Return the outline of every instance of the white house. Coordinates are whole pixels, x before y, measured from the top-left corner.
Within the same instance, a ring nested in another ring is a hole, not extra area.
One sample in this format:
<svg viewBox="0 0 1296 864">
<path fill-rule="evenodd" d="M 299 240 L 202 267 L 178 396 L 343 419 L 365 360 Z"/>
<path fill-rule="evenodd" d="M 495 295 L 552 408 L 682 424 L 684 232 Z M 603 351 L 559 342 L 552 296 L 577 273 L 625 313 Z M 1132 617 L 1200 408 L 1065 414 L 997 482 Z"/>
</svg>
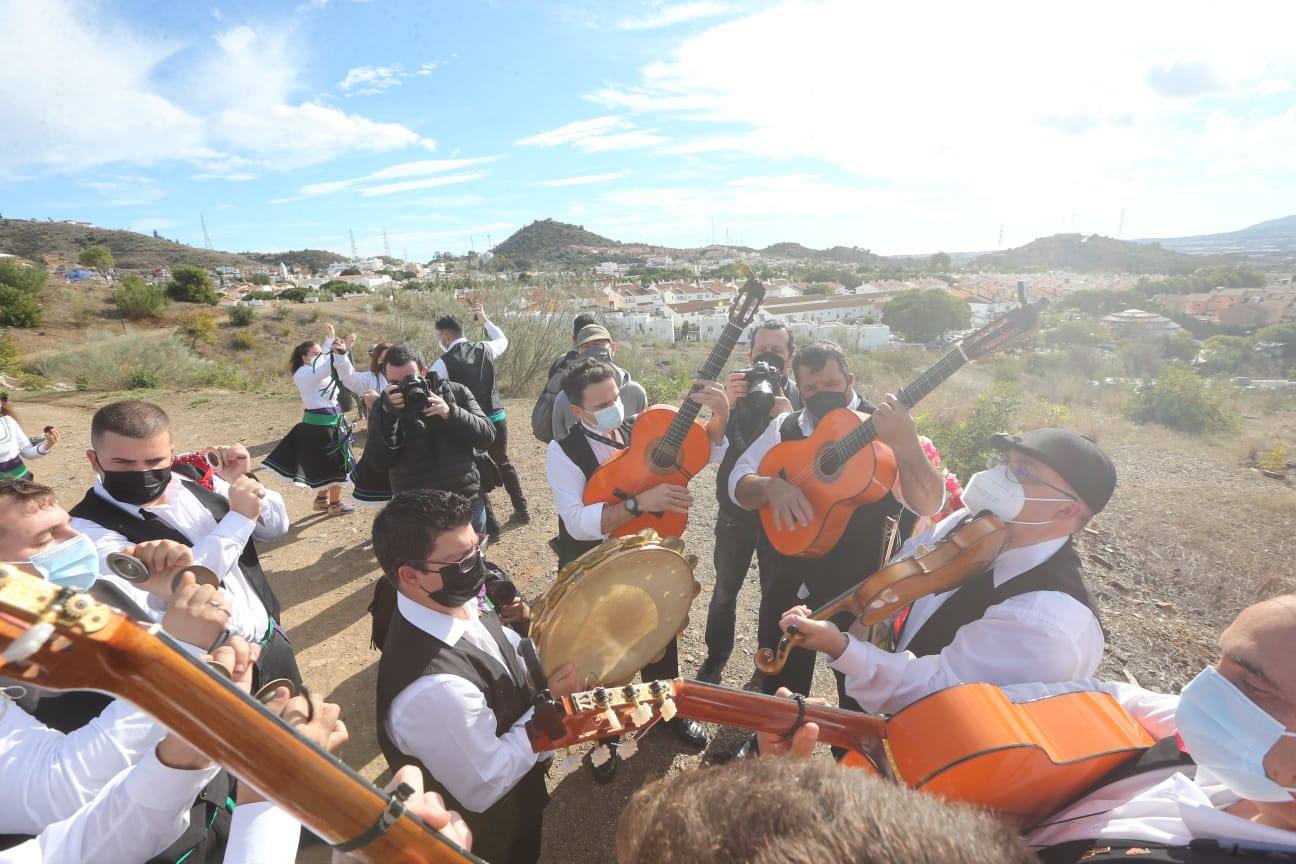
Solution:
<svg viewBox="0 0 1296 864">
<path fill-rule="evenodd" d="M 606 323 L 611 332 L 619 338 L 644 338 L 660 342 L 674 343 L 675 339 L 675 319 L 668 311 L 666 315 L 643 312 L 628 312 L 617 314 L 610 314 L 605 317 Z"/>
</svg>

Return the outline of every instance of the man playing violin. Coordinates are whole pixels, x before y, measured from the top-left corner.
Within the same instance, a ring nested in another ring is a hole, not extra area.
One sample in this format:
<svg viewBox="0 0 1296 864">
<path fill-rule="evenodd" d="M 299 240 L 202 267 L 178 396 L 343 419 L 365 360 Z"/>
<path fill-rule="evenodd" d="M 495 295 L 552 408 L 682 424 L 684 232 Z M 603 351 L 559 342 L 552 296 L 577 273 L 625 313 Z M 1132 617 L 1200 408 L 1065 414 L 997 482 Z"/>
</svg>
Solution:
<svg viewBox="0 0 1296 864">
<path fill-rule="evenodd" d="M 881 647 L 842 632 L 834 622 L 813 620 L 806 605 L 794 605 L 782 616 L 781 627 L 795 626 L 806 637 L 803 646 L 829 654 L 831 668 L 845 676 L 846 690 L 866 712 L 894 713 L 926 695 L 960 683 L 984 682 L 998 685 L 1068 681 L 1092 676 L 1100 661 L 1105 643 L 1096 605 L 1083 578 L 1071 537 L 1105 507 L 1116 486 L 1116 471 L 1109 457 L 1091 440 L 1063 429 L 1039 429 L 1020 435 L 995 434 L 990 440 L 997 452 L 989 469 L 973 475 L 962 496 L 966 506 L 906 543 L 895 560 L 916 556 L 978 513 L 991 512 L 1006 524 L 1008 539 L 990 569 L 967 578 L 951 590 L 922 597 L 881 626 L 887 630 Z"/>
<path fill-rule="evenodd" d="M 833 342 L 820 341 L 799 349 L 791 363 L 805 409 L 776 416 L 734 465 L 727 490 L 735 503 L 748 510 L 771 506 L 775 526 L 808 523 L 813 514 L 809 500 L 797 486 L 780 476 L 762 476 L 758 469 L 765 455 L 778 443 L 809 437 L 818 421 L 837 408 L 872 414 L 879 440 L 895 452 L 897 480 L 882 500 L 856 508 L 838 546 L 819 559 L 785 556 L 772 547 L 763 530 L 759 543 L 762 591 L 758 640 L 761 647 L 774 647 L 780 638 L 779 615 L 800 601 L 815 606 L 838 594 L 884 563 L 884 525 L 907 507 L 920 517 L 938 513 L 944 501 L 944 481 L 923 452 L 911 414 L 891 394 L 877 407 L 854 391 L 855 377 L 842 350 Z M 780 685 L 807 695 L 813 674 L 814 654 L 794 648 L 781 673 L 763 678 L 763 690 L 772 694 Z M 844 705 L 851 706 L 838 675 L 838 691 Z"/>
</svg>

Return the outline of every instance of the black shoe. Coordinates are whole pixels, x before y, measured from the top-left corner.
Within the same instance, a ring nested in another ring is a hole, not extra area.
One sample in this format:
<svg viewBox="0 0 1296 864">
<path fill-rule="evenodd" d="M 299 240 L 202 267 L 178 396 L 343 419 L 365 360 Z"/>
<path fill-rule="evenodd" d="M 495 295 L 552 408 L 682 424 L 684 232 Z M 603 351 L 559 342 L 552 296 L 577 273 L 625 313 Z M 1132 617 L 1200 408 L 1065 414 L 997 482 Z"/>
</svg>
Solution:
<svg viewBox="0 0 1296 864">
<path fill-rule="evenodd" d="M 701 724 L 693 720 L 681 717 L 676 717 L 666 722 L 666 726 L 672 730 L 681 742 L 694 749 L 701 750 L 707 746 L 708 737 L 704 728 Z"/>
<path fill-rule="evenodd" d="M 716 685 L 720 684 L 724 667 L 727 662 L 727 658 L 708 655 L 699 669 L 695 680 L 705 683 Z"/>
<path fill-rule="evenodd" d="M 506 524 L 511 525 L 516 525 L 521 526 L 530 524 L 531 519 L 528 510 L 524 507 L 520 508 L 515 508 L 512 515 Z"/>
<path fill-rule="evenodd" d="M 753 734 L 744 739 L 740 746 L 735 749 L 729 757 L 732 760 L 738 760 L 756 757 L 760 754 L 757 748 L 757 737 Z"/>
<path fill-rule="evenodd" d="M 617 766 L 621 760 L 618 753 L 616 740 L 605 743 L 612 757 L 601 765 L 595 765 L 587 753 L 586 760 L 595 783 L 602 785 L 611 781 L 615 775 Z"/>
</svg>

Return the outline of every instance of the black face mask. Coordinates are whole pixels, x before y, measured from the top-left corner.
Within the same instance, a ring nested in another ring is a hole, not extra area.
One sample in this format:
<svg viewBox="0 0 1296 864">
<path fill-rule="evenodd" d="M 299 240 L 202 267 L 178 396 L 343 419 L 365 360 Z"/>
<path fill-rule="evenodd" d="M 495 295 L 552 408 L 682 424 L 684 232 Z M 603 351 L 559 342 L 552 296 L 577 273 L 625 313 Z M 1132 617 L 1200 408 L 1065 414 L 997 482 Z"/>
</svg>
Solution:
<svg viewBox="0 0 1296 864">
<path fill-rule="evenodd" d="M 601 346 L 588 351 L 585 356 L 596 358 L 605 363 L 611 364 L 612 360 L 611 351 L 609 347 L 605 346 Z"/>
<path fill-rule="evenodd" d="M 837 391 L 821 391 L 803 399 L 806 408 L 817 423 L 827 414 L 835 409 L 848 407 L 850 397 L 845 393 Z"/>
<path fill-rule="evenodd" d="M 764 351 L 752 358 L 754 362 L 763 362 L 768 364 L 776 369 L 782 374 L 785 370 L 785 361 L 783 357 L 771 351 Z"/>
<path fill-rule="evenodd" d="M 450 608 L 462 606 L 477 596 L 485 582 L 487 574 L 481 554 L 477 552 L 474 565 L 465 573 L 458 564 L 452 564 L 441 568 L 437 571 L 441 576 L 443 587 L 435 592 L 426 592 L 431 599 L 440 605 Z"/>
<path fill-rule="evenodd" d="M 172 478 L 172 468 L 168 467 L 148 470 L 114 471 L 102 470 L 103 476 L 102 483 L 106 492 L 113 498 L 123 503 L 135 505 L 143 505 L 160 498 L 165 492 Z"/>
</svg>

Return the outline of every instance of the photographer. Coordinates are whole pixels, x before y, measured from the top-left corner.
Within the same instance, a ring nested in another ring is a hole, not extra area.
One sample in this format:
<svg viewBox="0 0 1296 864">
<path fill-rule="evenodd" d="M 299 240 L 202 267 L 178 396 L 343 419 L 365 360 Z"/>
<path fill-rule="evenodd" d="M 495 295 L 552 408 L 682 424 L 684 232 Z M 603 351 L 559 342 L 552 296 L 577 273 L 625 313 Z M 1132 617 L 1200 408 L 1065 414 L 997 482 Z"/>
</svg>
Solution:
<svg viewBox="0 0 1296 864">
<path fill-rule="evenodd" d="M 734 505 L 727 492 L 728 479 L 738 458 L 769 424 L 771 418 L 801 408 L 800 396 L 795 384 L 788 379 L 786 369 L 794 349 L 794 336 L 784 323 L 767 320 L 752 330 L 747 369 L 730 373 L 725 387 L 731 410 L 726 432 L 730 445 L 717 471 L 717 498 L 719 503 L 714 544 L 715 585 L 708 609 L 705 636 L 708 654 L 698 673 L 698 680 L 718 684 L 733 646 L 736 618 L 736 600 L 751 562 L 760 533 L 758 515 Z"/>
<path fill-rule="evenodd" d="M 369 415 L 369 434 L 360 464 L 365 475 L 385 474 L 392 493 L 418 489 L 451 491 L 473 500 L 472 523 L 479 532 L 484 527 L 485 513 L 479 494 L 480 478 L 474 459 L 474 450 L 487 451 L 494 440 L 495 430 L 468 388 L 428 373 L 422 355 L 410 344 L 397 344 L 387 351 L 383 371 L 389 383 Z M 356 497 L 362 500 L 378 500 L 361 490 L 357 482 Z"/>
</svg>

